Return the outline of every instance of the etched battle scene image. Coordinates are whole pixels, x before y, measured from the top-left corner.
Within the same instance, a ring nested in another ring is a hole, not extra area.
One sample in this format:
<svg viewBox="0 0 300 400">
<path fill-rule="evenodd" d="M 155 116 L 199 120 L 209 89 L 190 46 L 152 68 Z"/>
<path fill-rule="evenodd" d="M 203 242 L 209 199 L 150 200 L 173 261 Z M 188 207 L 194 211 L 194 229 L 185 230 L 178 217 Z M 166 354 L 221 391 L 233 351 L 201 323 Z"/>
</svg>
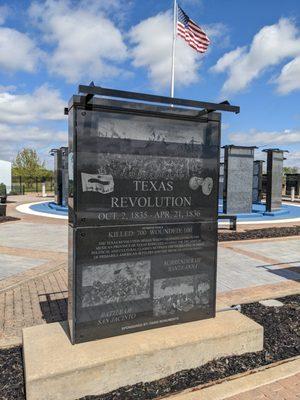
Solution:
<svg viewBox="0 0 300 400">
<path fill-rule="evenodd" d="M 180 143 L 192 142 L 199 144 L 204 144 L 206 137 L 206 123 L 201 123 L 193 121 L 188 122 L 179 119 L 173 120 L 171 125 L 170 120 L 150 117 L 121 114 L 112 116 L 112 114 L 104 111 L 94 112 L 96 111 L 85 111 L 84 115 L 79 111 L 77 118 L 79 126 L 83 125 L 89 129 L 89 135 L 104 138 L 133 140 L 138 139 L 160 142 L 170 141 Z"/>
<path fill-rule="evenodd" d="M 85 267 L 82 274 L 82 307 L 91 307 L 105 305 L 111 303 L 121 303 L 146 299 L 150 298 L 150 282 L 151 264 L 149 260 L 138 260 L 112 264 L 96 265 Z"/>
<path fill-rule="evenodd" d="M 178 180 L 188 178 L 192 176 L 208 175 L 209 174 L 207 161 L 202 159 L 181 157 L 172 157 L 160 156 L 152 157 L 141 155 L 107 154 L 98 153 L 93 163 L 97 168 L 93 173 L 100 175 L 111 175 L 115 178 L 120 178 L 129 180 L 134 179 L 167 179 Z M 90 160 L 87 164 L 82 163 L 82 167 L 88 170 L 90 165 Z"/>
<path fill-rule="evenodd" d="M 208 306 L 209 302 L 209 293 L 210 287 L 208 282 L 208 278 L 206 274 L 198 274 L 196 275 L 184 276 L 161 279 L 154 281 L 153 306 L 154 315 L 157 316 L 171 315 L 183 312 L 187 312 L 200 307 Z"/>
</svg>

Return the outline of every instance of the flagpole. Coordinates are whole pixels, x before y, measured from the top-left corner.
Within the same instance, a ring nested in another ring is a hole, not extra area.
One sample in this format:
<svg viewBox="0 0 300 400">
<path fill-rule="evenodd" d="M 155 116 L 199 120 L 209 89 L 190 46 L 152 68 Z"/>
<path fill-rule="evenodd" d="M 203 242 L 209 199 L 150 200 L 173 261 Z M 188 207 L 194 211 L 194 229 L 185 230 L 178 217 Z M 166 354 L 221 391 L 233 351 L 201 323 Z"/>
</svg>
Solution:
<svg viewBox="0 0 300 400">
<path fill-rule="evenodd" d="M 173 35 L 172 54 L 172 63 L 171 76 L 171 80 L 170 97 L 174 98 L 174 88 L 175 68 L 175 50 L 176 46 L 177 26 L 177 5 L 176 0 L 174 0 L 173 13 Z"/>
</svg>

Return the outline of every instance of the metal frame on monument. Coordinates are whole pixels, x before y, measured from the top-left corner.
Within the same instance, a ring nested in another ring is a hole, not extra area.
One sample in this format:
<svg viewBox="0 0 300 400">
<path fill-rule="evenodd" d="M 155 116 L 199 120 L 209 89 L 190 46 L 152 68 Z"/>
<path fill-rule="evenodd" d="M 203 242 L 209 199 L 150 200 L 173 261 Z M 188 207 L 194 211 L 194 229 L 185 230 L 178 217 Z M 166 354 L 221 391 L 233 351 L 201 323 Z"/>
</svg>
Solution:
<svg viewBox="0 0 300 400">
<path fill-rule="evenodd" d="M 108 89 L 92 86 L 79 86 L 79 95 L 73 95 L 65 112 L 69 117 L 69 287 L 68 317 L 72 344 L 76 343 L 207 318 L 215 317 L 218 193 L 221 114 L 215 111 L 239 112 L 239 107 L 232 106 L 227 102 L 219 104 Z"/>
</svg>

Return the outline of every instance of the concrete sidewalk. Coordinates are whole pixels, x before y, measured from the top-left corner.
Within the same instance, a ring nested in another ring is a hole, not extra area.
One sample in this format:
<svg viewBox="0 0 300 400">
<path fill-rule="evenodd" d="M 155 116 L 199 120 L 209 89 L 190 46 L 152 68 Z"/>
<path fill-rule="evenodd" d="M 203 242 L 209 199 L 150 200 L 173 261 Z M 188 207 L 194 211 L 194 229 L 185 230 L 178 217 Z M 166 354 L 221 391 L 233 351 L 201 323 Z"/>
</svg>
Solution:
<svg viewBox="0 0 300 400">
<path fill-rule="evenodd" d="M 300 400 L 300 372 L 294 375 L 287 378 L 283 379 L 277 381 L 240 394 L 227 398 L 226 400 Z"/>
</svg>

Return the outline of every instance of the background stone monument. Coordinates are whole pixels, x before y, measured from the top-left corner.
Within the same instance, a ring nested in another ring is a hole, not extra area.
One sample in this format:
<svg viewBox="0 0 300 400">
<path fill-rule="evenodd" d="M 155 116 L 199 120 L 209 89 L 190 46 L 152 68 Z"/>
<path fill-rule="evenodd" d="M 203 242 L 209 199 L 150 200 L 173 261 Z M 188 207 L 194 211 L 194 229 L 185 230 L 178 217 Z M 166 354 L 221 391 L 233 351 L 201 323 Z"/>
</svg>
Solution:
<svg viewBox="0 0 300 400">
<path fill-rule="evenodd" d="M 219 199 L 223 199 L 224 183 L 224 162 L 220 162 L 219 175 Z"/>
<path fill-rule="evenodd" d="M 61 205 L 62 201 L 62 157 L 61 150 L 59 149 L 53 149 L 52 148 L 51 153 L 54 157 L 54 194 L 55 200 L 54 200 L 56 204 Z"/>
<path fill-rule="evenodd" d="M 62 147 L 60 148 L 61 156 L 61 179 L 62 183 L 61 192 L 62 190 L 61 197 L 61 205 L 65 207 L 67 207 L 68 203 L 68 147 Z"/>
<path fill-rule="evenodd" d="M 300 193 L 300 173 L 288 173 L 290 174 L 286 174 L 286 195 L 291 195 L 292 191 L 292 187 L 293 189 L 294 187 L 295 195 L 299 197 Z"/>
<path fill-rule="evenodd" d="M 282 204 L 282 186 L 283 166 L 284 154 L 285 150 L 275 149 L 272 148 L 263 150 L 263 151 L 267 153 L 267 177 L 266 200 L 266 211 L 269 212 L 275 211 L 280 209 Z"/>
<path fill-rule="evenodd" d="M 261 203 L 262 197 L 262 183 L 263 165 L 264 161 L 262 160 L 255 160 L 253 166 L 253 187 L 252 198 L 252 202 L 257 204 Z"/>
<path fill-rule="evenodd" d="M 224 148 L 224 180 L 223 203 L 223 211 L 225 214 L 252 213 L 252 198 L 253 176 L 253 166 L 255 145 L 250 147 L 230 145 L 226 145 Z"/>
<path fill-rule="evenodd" d="M 68 203 L 68 147 L 62 147 L 58 149 L 52 149 L 50 154 L 54 156 L 54 185 L 55 203 L 61 206 L 67 207 Z"/>
</svg>

